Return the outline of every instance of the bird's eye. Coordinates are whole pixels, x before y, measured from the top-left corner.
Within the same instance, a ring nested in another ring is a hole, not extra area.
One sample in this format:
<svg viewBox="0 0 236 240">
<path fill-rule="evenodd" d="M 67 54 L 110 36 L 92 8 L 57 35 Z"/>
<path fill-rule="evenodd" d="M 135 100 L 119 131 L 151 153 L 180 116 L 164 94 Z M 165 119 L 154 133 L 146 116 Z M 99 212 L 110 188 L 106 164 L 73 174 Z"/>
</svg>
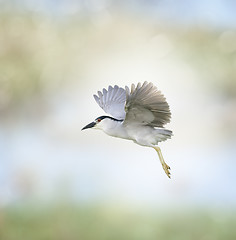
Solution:
<svg viewBox="0 0 236 240">
<path fill-rule="evenodd" d="M 101 122 L 101 119 L 97 119 L 97 122 Z"/>
</svg>

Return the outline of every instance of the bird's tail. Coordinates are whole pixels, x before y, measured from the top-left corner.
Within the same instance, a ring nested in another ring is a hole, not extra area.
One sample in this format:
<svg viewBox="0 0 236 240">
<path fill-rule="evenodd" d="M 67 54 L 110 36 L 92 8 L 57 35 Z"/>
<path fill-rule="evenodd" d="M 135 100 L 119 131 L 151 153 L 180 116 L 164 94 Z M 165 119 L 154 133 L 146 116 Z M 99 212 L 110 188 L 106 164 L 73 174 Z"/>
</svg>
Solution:
<svg viewBox="0 0 236 240">
<path fill-rule="evenodd" d="M 167 129 L 161 128 L 157 128 L 156 130 L 157 136 L 156 134 L 157 138 L 158 143 L 159 142 L 164 141 L 171 138 L 172 135 L 173 137 L 173 135 L 172 131 Z"/>
</svg>

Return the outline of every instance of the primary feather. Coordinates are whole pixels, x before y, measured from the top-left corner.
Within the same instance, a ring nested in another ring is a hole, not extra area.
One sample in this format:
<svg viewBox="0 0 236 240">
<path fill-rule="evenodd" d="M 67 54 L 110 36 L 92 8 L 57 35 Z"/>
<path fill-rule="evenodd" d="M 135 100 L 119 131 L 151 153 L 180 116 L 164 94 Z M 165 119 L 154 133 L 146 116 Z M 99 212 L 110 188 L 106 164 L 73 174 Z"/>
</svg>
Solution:
<svg viewBox="0 0 236 240">
<path fill-rule="evenodd" d="M 125 112 L 126 110 L 125 124 L 135 123 L 137 124 L 148 125 L 154 127 L 160 127 L 162 128 L 165 124 L 170 122 L 171 115 L 168 103 L 166 101 L 165 97 L 161 93 L 152 83 L 144 82 L 142 86 L 139 82 L 136 87 L 132 83 L 131 92 L 127 86 L 126 89 L 126 99 Z"/>
<path fill-rule="evenodd" d="M 122 88 L 121 88 L 116 85 L 113 87 L 109 86 L 108 88 L 108 92 L 106 89 L 103 89 L 103 93 L 99 91 L 98 90 L 98 95 L 94 95 L 94 97 L 99 106 L 107 113 L 118 119 L 118 120 L 123 119 L 124 119 L 126 114 L 124 109 L 126 98 L 126 91 Z"/>
</svg>

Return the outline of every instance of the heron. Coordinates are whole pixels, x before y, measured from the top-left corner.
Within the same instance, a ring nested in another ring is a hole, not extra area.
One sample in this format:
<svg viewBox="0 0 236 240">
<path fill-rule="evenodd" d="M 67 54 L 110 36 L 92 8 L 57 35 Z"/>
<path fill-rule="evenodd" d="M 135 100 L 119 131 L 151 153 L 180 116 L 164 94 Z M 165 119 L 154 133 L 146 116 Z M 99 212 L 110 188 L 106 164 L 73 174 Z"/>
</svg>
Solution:
<svg viewBox="0 0 236 240">
<path fill-rule="evenodd" d="M 142 85 L 139 81 L 138 85 L 132 84 L 130 89 L 126 86 L 123 88 L 116 85 L 114 87 L 110 86 L 106 89 L 97 92 L 97 95 L 93 95 L 98 105 L 109 115 L 105 115 L 98 117 L 92 122 L 82 128 L 82 130 L 89 129 L 89 128 L 102 130 L 104 132 L 108 135 L 119 138 L 130 140 L 139 145 L 154 148 L 158 155 L 163 168 L 167 176 L 170 178 L 170 168 L 165 162 L 160 148 L 158 143 L 171 138 L 172 134 L 172 131 L 164 128 L 164 125 L 170 122 L 171 114 L 169 106 L 164 96 L 153 83 L 145 81 Z"/>
</svg>

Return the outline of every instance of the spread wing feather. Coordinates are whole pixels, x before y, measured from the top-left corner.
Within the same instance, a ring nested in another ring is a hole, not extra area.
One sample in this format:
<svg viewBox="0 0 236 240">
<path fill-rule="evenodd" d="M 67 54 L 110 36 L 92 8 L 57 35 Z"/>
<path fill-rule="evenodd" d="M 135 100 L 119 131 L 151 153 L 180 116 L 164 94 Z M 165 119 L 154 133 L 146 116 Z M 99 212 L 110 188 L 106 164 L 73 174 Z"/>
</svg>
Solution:
<svg viewBox="0 0 236 240">
<path fill-rule="evenodd" d="M 133 123 L 152 126 L 155 127 L 163 127 L 165 124 L 170 122 L 171 114 L 168 103 L 166 101 L 165 97 L 161 93 L 152 83 L 144 82 L 142 86 L 140 82 L 136 87 L 133 83 L 131 86 L 131 90 L 126 86 L 126 103 L 125 107 L 126 115 L 124 124 L 129 124 Z"/>
<path fill-rule="evenodd" d="M 126 91 L 122 88 L 121 88 L 116 85 L 113 87 L 109 86 L 108 89 L 109 90 L 103 89 L 102 92 L 100 91 L 99 90 L 97 95 L 94 95 L 94 97 L 99 106 L 107 113 L 120 120 L 120 119 L 124 119 L 126 114 L 124 109 L 126 98 Z"/>
</svg>

